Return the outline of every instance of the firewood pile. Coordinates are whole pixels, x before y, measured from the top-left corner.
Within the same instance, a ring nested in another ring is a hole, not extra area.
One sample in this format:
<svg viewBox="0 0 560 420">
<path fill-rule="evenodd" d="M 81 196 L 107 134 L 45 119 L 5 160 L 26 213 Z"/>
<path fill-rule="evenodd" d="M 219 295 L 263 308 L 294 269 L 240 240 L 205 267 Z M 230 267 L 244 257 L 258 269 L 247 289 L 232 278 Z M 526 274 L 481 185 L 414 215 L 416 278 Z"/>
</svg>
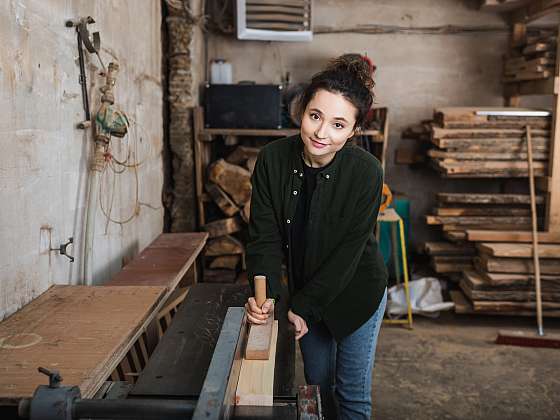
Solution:
<svg viewBox="0 0 560 420">
<path fill-rule="evenodd" d="M 513 45 L 505 59 L 504 64 L 504 73 L 503 82 L 508 83 L 535 80 L 541 80 L 553 77 L 555 68 L 557 44 L 557 36 L 555 31 L 540 31 L 527 36 L 517 45 Z"/>
<path fill-rule="evenodd" d="M 240 145 L 224 159 L 215 160 L 207 168 L 207 181 L 205 185 L 205 191 L 209 200 L 213 202 L 220 211 L 214 217 L 201 228 L 209 233 L 209 239 L 205 253 L 204 281 L 235 282 L 239 273 L 244 267 L 244 262 L 246 229 L 249 219 L 251 192 L 251 185 L 250 178 L 254 168 L 259 149 Z"/>
</svg>

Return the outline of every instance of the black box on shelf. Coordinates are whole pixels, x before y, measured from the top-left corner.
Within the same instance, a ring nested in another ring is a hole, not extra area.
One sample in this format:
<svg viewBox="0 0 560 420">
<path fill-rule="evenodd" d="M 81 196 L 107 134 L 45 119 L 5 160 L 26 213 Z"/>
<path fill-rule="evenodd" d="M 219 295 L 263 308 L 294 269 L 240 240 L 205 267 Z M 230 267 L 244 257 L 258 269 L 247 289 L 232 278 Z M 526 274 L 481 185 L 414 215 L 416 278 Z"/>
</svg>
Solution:
<svg viewBox="0 0 560 420">
<path fill-rule="evenodd" d="M 204 96 L 204 116 L 206 128 L 232 128 L 275 129 L 282 128 L 282 85 L 236 84 L 208 84 L 205 89 Z"/>
</svg>

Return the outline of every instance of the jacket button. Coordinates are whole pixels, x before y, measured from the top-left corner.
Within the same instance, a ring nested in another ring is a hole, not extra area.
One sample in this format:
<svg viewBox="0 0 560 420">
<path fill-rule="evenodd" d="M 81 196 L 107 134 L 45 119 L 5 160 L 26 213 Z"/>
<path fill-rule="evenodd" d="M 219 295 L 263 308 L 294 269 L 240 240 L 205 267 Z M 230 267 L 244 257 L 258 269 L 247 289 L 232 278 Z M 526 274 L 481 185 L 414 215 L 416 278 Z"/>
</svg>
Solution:
<svg viewBox="0 0 560 420">
<path fill-rule="evenodd" d="M 294 174 L 298 172 L 297 168 L 296 170 L 295 168 L 293 171 Z"/>
<path fill-rule="evenodd" d="M 331 175 L 327 174 L 325 175 L 326 179 L 329 179 L 331 177 L 329 176 Z"/>
<path fill-rule="evenodd" d="M 287 250 L 289 247 L 289 245 L 287 244 L 285 246 Z"/>
<path fill-rule="evenodd" d="M 293 192 L 293 195 L 297 195 L 298 193 L 297 189 L 296 191 L 295 189 Z"/>
<path fill-rule="evenodd" d="M 289 220 L 288 218 L 286 221 L 287 224 L 290 224 L 291 222 L 290 218 Z"/>
<path fill-rule="evenodd" d="M 299 177 L 303 177 L 303 173 L 299 173 Z"/>
</svg>

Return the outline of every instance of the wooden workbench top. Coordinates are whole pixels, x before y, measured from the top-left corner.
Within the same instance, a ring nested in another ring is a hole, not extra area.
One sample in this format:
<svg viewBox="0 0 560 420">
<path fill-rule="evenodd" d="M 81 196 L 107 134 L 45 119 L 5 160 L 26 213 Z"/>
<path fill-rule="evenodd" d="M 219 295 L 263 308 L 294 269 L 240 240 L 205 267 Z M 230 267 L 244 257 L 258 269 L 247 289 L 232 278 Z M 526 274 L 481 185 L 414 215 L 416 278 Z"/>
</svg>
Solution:
<svg viewBox="0 0 560 420">
<path fill-rule="evenodd" d="M 59 371 L 63 378 L 63 385 L 79 385 L 83 397 L 91 397 L 111 373 L 145 325 L 151 318 L 166 291 L 165 287 L 134 286 L 122 287 L 92 286 L 54 286 L 22 309 L 0 323 L 0 405 L 17 404 L 19 399 L 31 397 L 37 385 L 48 384 L 48 378 L 36 371 L 39 366 Z"/>
</svg>

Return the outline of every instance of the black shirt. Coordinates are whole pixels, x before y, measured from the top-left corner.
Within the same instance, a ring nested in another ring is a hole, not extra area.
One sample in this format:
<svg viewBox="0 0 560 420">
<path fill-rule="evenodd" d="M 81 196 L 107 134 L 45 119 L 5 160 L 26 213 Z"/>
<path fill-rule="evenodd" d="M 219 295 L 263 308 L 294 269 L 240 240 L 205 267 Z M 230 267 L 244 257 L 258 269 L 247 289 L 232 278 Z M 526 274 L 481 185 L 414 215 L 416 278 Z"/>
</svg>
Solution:
<svg viewBox="0 0 560 420">
<path fill-rule="evenodd" d="M 296 290 L 301 290 L 305 284 L 304 273 L 306 249 L 314 245 L 306 240 L 306 230 L 309 218 L 310 203 L 317 184 L 317 174 L 328 167 L 332 162 L 325 166 L 316 168 L 310 167 L 302 160 L 303 172 L 303 182 L 296 208 L 292 230 L 292 246 L 291 253 L 293 266 L 294 284 Z"/>
</svg>

